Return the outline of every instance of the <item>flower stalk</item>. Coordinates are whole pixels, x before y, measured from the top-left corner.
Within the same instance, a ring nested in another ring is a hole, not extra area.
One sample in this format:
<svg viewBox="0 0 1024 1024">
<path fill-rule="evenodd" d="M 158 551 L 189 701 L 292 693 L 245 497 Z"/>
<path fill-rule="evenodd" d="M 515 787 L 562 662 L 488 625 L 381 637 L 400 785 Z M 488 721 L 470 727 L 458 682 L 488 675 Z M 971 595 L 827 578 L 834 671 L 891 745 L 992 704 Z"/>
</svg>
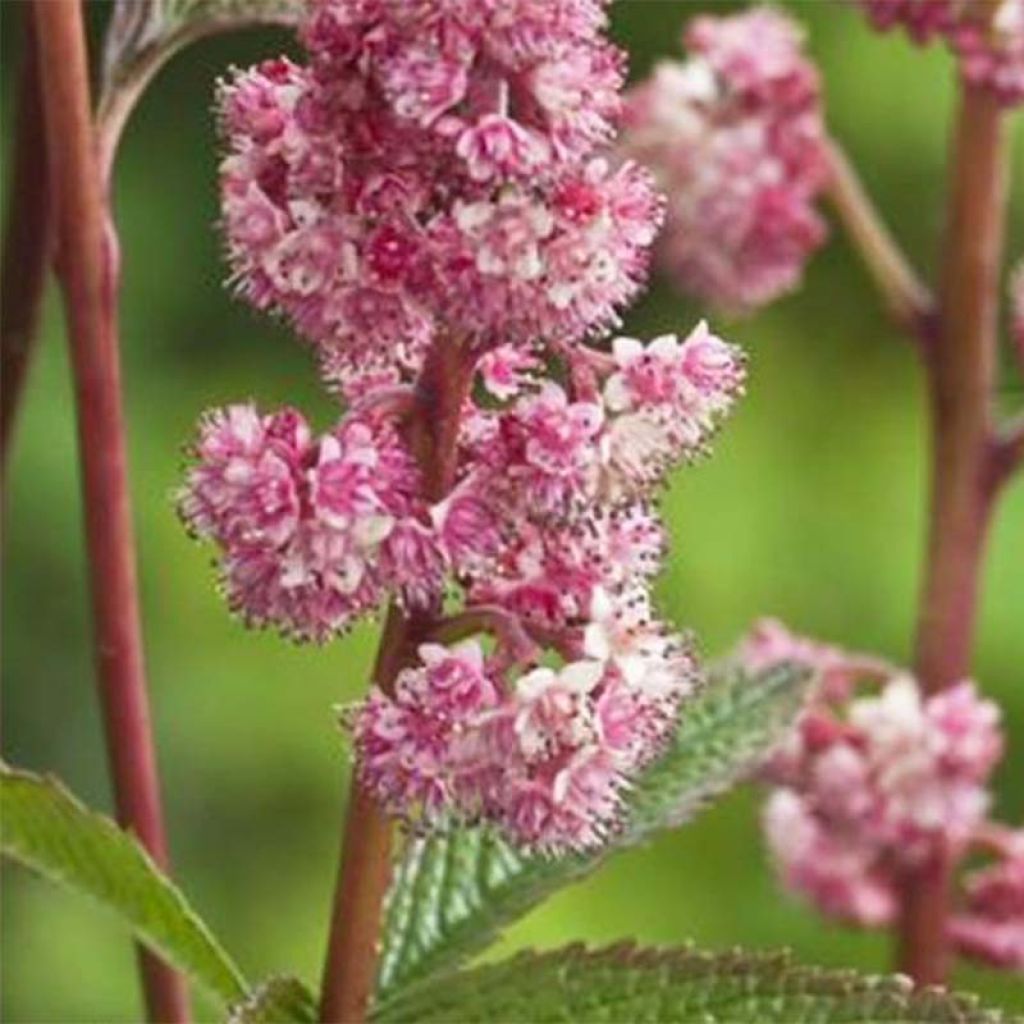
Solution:
<svg viewBox="0 0 1024 1024">
<path fill-rule="evenodd" d="M 1003 248 L 1005 185 L 1005 129 L 998 100 L 984 88 L 964 85 L 953 139 L 952 176 L 941 285 L 941 319 L 933 357 L 927 365 L 931 413 L 932 459 L 929 542 L 917 633 L 916 674 L 926 694 L 941 690 L 970 674 L 984 545 L 993 505 L 985 473 L 993 436 L 991 406 L 996 369 L 999 277 Z M 950 960 L 947 928 L 950 864 L 942 853 L 904 879 L 898 946 L 899 967 L 922 984 L 944 981 Z"/>
<path fill-rule="evenodd" d="M 391 875 L 392 825 L 387 815 L 352 776 L 321 991 L 320 1020 L 324 1024 L 360 1024 L 365 1021 L 376 978 L 382 911 Z M 472 381 L 474 362 L 465 347 L 443 334 L 433 344 L 416 387 L 415 412 L 408 426 L 408 439 L 423 471 L 425 496 L 434 503 L 442 499 L 454 484 L 460 412 Z M 415 660 L 417 647 L 430 633 L 442 615 L 439 606 L 408 614 L 394 602 L 389 606 L 373 672 L 374 683 L 389 695 L 401 670 Z"/>
<path fill-rule="evenodd" d="M 107 208 L 97 158 L 90 103 L 88 61 L 81 6 L 78 0 L 35 0 L 34 9 L 51 191 L 54 201 L 59 258 L 57 267 L 64 299 L 75 386 L 85 521 L 99 684 L 118 818 L 123 826 L 135 833 L 157 863 L 166 867 L 167 854 L 144 670 L 118 354 L 116 237 Z M 187 993 L 181 977 L 141 947 L 139 954 L 148 1018 L 157 1021 L 187 1021 Z"/>
<path fill-rule="evenodd" d="M 896 325 L 923 344 L 928 345 L 936 327 L 936 303 L 928 288 L 918 275 L 893 237 L 843 149 L 836 141 L 830 140 L 827 147 L 829 174 L 827 193 L 834 210 L 882 297 L 885 306 Z"/>
</svg>

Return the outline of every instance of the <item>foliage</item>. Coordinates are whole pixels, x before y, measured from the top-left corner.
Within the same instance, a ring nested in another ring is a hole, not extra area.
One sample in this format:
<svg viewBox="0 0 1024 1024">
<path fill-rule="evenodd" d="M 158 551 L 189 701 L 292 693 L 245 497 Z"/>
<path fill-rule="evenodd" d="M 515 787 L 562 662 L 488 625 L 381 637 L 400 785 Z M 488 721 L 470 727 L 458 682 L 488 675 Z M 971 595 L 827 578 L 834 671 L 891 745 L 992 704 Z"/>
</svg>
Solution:
<svg viewBox="0 0 1024 1024">
<path fill-rule="evenodd" d="M 914 990 L 908 979 L 859 976 L 852 971 L 811 968 L 795 965 L 786 953 L 753 954 L 736 951 L 715 955 L 689 948 L 674 950 L 643 950 L 627 944 L 590 952 L 580 945 L 545 954 L 526 952 L 499 964 L 485 966 L 417 987 L 383 1006 L 374 1018 L 377 1024 L 458 1020 L 462 1024 L 500 1020 L 540 1022 L 690 1021 L 715 1022 L 756 1021 L 760 1024 L 840 1024 L 882 1024 L 995 1024 L 1008 1019 L 1000 1012 L 979 1007 L 976 1000 L 937 989 Z"/>
<path fill-rule="evenodd" d="M 242 975 L 176 887 L 160 871 L 136 840 L 110 820 L 86 808 L 55 779 L 41 777 L 4 766 L 0 771 L 3 822 L 2 848 L 5 855 L 73 890 L 86 894 L 117 915 L 139 938 L 228 1004 L 241 999 L 247 990 Z"/>
</svg>

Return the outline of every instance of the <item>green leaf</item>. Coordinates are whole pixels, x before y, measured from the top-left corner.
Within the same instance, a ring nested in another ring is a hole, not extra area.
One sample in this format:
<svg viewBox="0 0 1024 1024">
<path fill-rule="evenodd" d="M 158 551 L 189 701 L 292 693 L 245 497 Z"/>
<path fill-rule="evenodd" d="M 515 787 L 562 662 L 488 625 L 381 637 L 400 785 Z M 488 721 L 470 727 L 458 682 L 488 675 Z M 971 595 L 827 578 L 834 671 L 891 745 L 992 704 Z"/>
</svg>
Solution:
<svg viewBox="0 0 1024 1024">
<path fill-rule="evenodd" d="M 121 918 L 143 942 L 228 1004 L 243 1000 L 248 990 L 240 972 L 178 890 L 158 868 L 134 838 L 109 819 L 86 808 L 55 779 L 46 778 L 0 765 L 0 812 L 3 826 L 0 838 L 2 853 L 27 867 L 93 899 Z"/>
<path fill-rule="evenodd" d="M 104 49 L 101 115 L 132 104 L 145 85 L 173 54 L 190 42 L 208 35 L 259 25 L 294 25 L 300 20 L 309 0 L 116 0 L 107 30 Z M 127 98 L 118 102 L 119 94 Z"/>
<path fill-rule="evenodd" d="M 498 932 L 561 887 L 593 871 L 610 853 L 642 842 L 657 830 L 687 822 L 709 801 L 747 776 L 797 715 L 810 679 L 805 670 L 782 664 L 754 678 L 732 668 L 718 670 L 701 693 L 684 708 L 674 739 L 666 754 L 640 777 L 629 799 L 627 825 L 612 844 L 599 852 L 556 859 L 523 854 L 485 828 L 458 829 L 407 841 L 389 893 L 377 993 L 382 1000 L 407 985 L 440 972 L 449 971 L 494 940 Z"/>
<path fill-rule="evenodd" d="M 1012 1020 L 1000 1011 L 981 1007 L 975 997 L 952 994 L 940 989 L 915 990 L 906 978 L 860 976 L 850 971 L 799 966 L 785 953 L 754 954 L 737 951 L 714 955 L 688 947 L 675 950 L 645 950 L 625 944 L 594 952 L 578 946 L 543 954 L 527 952 L 503 962 L 422 983 L 380 1007 L 374 1016 L 374 1024 L 517 1021 L 544 1022 L 623 1022 L 763 1024 L 995 1024 Z"/>
<path fill-rule="evenodd" d="M 250 997 L 233 1008 L 227 1024 L 314 1024 L 317 1018 L 315 1001 L 312 995 L 303 983 L 293 976 L 273 977 L 257 988 Z"/>
</svg>

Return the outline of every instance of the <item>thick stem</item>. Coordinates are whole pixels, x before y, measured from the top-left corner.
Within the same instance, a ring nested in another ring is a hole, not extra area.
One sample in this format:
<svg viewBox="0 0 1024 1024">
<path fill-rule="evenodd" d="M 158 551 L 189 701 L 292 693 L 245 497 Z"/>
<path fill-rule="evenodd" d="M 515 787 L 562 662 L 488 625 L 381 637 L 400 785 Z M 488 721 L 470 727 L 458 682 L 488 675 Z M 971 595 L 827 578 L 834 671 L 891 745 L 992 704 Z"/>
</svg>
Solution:
<svg viewBox="0 0 1024 1024">
<path fill-rule="evenodd" d="M 935 302 L 929 290 L 916 273 L 884 222 L 849 160 L 837 142 L 833 141 L 828 145 L 830 173 L 828 195 L 839 219 L 877 288 L 890 315 L 899 326 L 923 344 L 930 344 L 935 331 Z"/>
<path fill-rule="evenodd" d="M 7 224 L 3 244 L 0 316 L 0 383 L 2 387 L 0 406 L 0 474 L 6 470 L 16 412 L 23 392 L 33 346 L 38 330 L 43 294 L 51 251 L 52 220 L 47 182 L 46 150 L 37 56 L 30 10 L 25 8 L 25 46 L 20 77 L 13 170 L 9 185 Z"/>
<path fill-rule="evenodd" d="M 970 672 L 984 543 L 992 504 L 986 476 L 991 429 L 990 406 L 996 366 L 999 277 L 1003 243 L 1005 184 L 1005 138 L 1000 109 L 990 92 L 964 86 L 953 143 L 953 175 L 941 281 L 942 309 L 934 356 L 928 363 L 931 406 L 932 470 L 929 541 L 917 637 L 916 672 L 924 692 L 934 693 L 960 680 Z M 949 895 L 950 858 L 944 853 L 905 878 L 899 940 L 900 968 L 921 983 L 943 982 L 948 970 L 949 953 L 946 929 Z"/>
<path fill-rule="evenodd" d="M 320 1021 L 332 1024 L 361 1024 L 365 1021 L 376 978 L 382 910 L 391 874 L 390 858 L 392 831 L 388 818 L 352 777 L 321 992 Z M 408 427 L 407 438 L 420 464 L 427 501 L 440 501 L 453 487 L 456 472 L 458 431 L 463 404 L 472 380 L 473 362 L 465 348 L 453 339 L 441 337 L 433 346 L 416 386 L 416 410 Z M 440 606 L 407 614 L 393 603 L 387 616 L 373 674 L 374 683 L 389 693 L 400 670 L 414 661 L 418 645 L 430 634 L 441 614 Z"/>
<path fill-rule="evenodd" d="M 392 827 L 389 819 L 360 785 L 354 774 L 350 786 L 322 986 L 320 1021 L 346 1023 L 363 1021 L 374 989 L 383 904 L 391 876 Z M 393 604 L 387 615 L 373 676 L 375 683 L 386 691 L 390 691 L 399 672 L 414 656 L 421 625 L 409 619 Z"/>
<path fill-rule="evenodd" d="M 135 832 L 157 862 L 166 867 L 167 855 L 144 673 L 118 359 L 116 311 L 116 244 L 107 216 L 96 156 L 91 119 L 87 55 L 79 0 L 35 0 L 33 10 L 38 41 L 50 171 L 50 185 L 55 207 L 61 281 L 75 381 L 79 444 L 98 676 L 118 818 L 123 826 Z M 187 995 L 182 978 L 146 951 L 139 950 L 148 1015 L 153 1021 L 187 1021 Z"/>
</svg>

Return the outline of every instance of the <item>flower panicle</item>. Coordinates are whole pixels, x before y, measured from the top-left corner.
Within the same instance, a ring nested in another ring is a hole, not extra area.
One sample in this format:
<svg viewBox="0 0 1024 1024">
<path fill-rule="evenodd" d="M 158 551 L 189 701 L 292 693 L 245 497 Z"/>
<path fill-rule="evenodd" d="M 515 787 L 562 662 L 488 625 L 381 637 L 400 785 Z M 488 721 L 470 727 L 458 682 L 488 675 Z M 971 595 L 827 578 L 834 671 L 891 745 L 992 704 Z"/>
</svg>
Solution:
<svg viewBox="0 0 1024 1024">
<path fill-rule="evenodd" d="M 969 679 L 931 695 L 923 694 L 914 677 L 879 660 L 793 635 L 778 622 L 759 623 L 737 654 L 753 670 L 780 661 L 794 661 L 815 670 L 818 684 L 815 697 L 761 772 L 770 789 L 761 817 L 766 841 L 783 884 L 826 916 L 865 927 L 886 927 L 897 919 L 901 878 L 945 851 L 960 865 L 982 850 L 990 862 L 962 872 L 948 925 L 951 942 L 961 954 L 1001 968 L 1024 969 L 1024 832 L 1011 830 L 990 820 L 989 779 L 1004 749 L 999 707 L 981 696 Z M 857 692 L 869 683 L 876 692 Z"/>
</svg>

